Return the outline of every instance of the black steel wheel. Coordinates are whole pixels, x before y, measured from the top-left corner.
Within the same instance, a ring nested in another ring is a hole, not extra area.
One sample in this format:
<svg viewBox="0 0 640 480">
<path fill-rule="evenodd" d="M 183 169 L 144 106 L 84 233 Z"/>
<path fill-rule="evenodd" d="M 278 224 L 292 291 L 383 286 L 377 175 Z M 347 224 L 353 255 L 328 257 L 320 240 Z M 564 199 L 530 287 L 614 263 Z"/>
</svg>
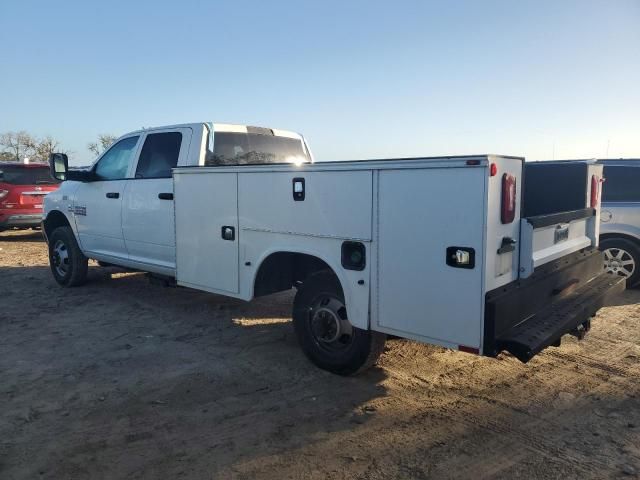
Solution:
<svg viewBox="0 0 640 480">
<path fill-rule="evenodd" d="M 309 276 L 300 287 L 294 301 L 293 320 L 296 334 L 304 352 L 311 361 L 321 368 L 342 375 L 352 375 L 365 370 L 374 364 L 384 349 L 386 335 L 378 332 L 356 328 L 349 321 L 343 292 L 338 279 L 332 271 L 321 271 Z"/>
</svg>

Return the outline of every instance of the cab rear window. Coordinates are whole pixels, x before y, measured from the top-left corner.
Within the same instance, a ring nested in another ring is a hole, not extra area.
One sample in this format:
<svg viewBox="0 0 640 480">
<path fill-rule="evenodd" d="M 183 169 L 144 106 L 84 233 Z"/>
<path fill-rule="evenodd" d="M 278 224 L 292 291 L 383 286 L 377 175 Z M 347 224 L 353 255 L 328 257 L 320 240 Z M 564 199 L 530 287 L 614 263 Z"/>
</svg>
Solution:
<svg viewBox="0 0 640 480">
<path fill-rule="evenodd" d="M 0 164 L 0 183 L 3 183 L 15 185 L 29 185 L 52 184 L 56 184 L 60 182 L 52 177 L 51 177 L 49 167 L 36 167 L 4 166 Z"/>
<path fill-rule="evenodd" d="M 310 161 L 303 145 L 300 139 L 256 133 L 228 132 L 214 132 L 214 152 L 209 151 L 205 162 L 206 166 L 229 165 L 242 165 L 284 163 L 301 163 Z"/>
</svg>

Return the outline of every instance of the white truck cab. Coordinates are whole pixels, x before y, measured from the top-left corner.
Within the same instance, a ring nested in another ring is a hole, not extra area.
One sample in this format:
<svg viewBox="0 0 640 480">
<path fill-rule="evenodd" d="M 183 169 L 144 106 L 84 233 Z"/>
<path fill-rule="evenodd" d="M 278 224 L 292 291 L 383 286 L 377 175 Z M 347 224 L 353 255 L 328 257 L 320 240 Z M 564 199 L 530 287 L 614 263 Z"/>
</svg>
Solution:
<svg viewBox="0 0 640 480">
<path fill-rule="evenodd" d="M 381 353 L 387 333 L 490 357 L 506 350 L 525 362 L 569 332 L 582 337 L 606 298 L 624 288 L 624 279 L 602 273 L 602 256 L 597 250 L 600 206 L 599 189 L 602 166 L 590 161 L 571 167 L 550 163 L 529 173 L 522 158 L 491 155 L 315 163 L 302 135 L 272 129 L 199 123 L 138 131 L 121 137 L 89 170 L 69 171 L 64 154 L 52 155 L 52 174 L 66 182 L 46 199 L 43 229 L 48 240 L 52 274 L 63 287 L 85 282 L 88 258 L 170 277 L 179 285 L 247 300 L 294 287 L 298 288 L 293 307 L 293 325 L 305 353 L 317 366 L 339 374 L 352 374 L 371 366 Z"/>
<path fill-rule="evenodd" d="M 45 217 L 52 210 L 63 212 L 75 220 L 71 223 L 82 249 L 89 257 L 103 262 L 175 277 L 175 235 L 172 168 L 260 162 L 288 162 L 295 163 L 312 162 L 313 158 L 303 137 L 297 133 L 280 130 L 225 124 L 196 123 L 139 130 L 122 136 L 87 169 L 69 172 L 69 180 L 80 180 L 64 182 L 62 189 L 48 199 Z"/>
</svg>

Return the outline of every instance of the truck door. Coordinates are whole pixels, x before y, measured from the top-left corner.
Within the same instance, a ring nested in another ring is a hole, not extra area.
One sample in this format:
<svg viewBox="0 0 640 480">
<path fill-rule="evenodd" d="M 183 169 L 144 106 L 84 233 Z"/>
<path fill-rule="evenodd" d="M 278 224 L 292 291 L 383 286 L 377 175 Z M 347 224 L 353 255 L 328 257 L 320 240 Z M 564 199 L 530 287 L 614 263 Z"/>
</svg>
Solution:
<svg viewBox="0 0 640 480">
<path fill-rule="evenodd" d="M 176 277 L 179 285 L 191 287 L 222 294 L 235 294 L 239 292 L 238 272 L 239 264 L 238 197 L 238 177 L 236 173 L 223 173 L 201 172 L 196 168 L 174 174 L 175 207 L 176 211 Z"/>
<path fill-rule="evenodd" d="M 175 269 L 175 241 L 173 187 L 173 181 L 171 177 L 171 169 L 186 162 L 188 154 L 192 132 L 190 128 L 175 128 L 147 133 L 143 139 L 143 145 L 136 165 L 134 178 L 127 180 L 123 202 L 122 219 L 122 229 L 130 260 L 171 269 Z"/>
<path fill-rule="evenodd" d="M 140 137 L 136 135 L 122 139 L 112 146 L 99 160 L 94 166 L 95 180 L 80 184 L 76 192 L 73 207 L 73 212 L 82 248 L 87 252 L 119 258 L 128 258 L 122 231 L 121 216 L 122 203 L 126 179 L 138 146 Z"/>
</svg>

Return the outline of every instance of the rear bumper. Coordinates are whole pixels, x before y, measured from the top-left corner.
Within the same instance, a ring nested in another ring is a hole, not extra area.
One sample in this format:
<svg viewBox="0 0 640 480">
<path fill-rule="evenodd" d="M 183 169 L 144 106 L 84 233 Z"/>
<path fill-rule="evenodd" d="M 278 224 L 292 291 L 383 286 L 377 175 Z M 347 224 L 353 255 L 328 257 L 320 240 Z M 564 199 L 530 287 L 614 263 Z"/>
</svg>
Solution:
<svg viewBox="0 0 640 480">
<path fill-rule="evenodd" d="M 0 215 L 0 228 L 20 228 L 39 227 L 41 223 L 42 219 L 42 213 L 31 214 L 11 213 L 12 214 Z"/>
<path fill-rule="evenodd" d="M 596 250 L 589 249 L 563 258 L 537 269 L 532 276 L 488 293 L 486 297 L 484 341 L 483 349 L 484 355 L 493 356 L 505 350 L 511 353 L 525 363 L 548 346 L 557 345 L 563 335 L 573 332 L 582 325 L 587 325 L 590 318 L 613 296 L 625 289 L 625 278 L 604 274 L 602 254 Z"/>
</svg>

